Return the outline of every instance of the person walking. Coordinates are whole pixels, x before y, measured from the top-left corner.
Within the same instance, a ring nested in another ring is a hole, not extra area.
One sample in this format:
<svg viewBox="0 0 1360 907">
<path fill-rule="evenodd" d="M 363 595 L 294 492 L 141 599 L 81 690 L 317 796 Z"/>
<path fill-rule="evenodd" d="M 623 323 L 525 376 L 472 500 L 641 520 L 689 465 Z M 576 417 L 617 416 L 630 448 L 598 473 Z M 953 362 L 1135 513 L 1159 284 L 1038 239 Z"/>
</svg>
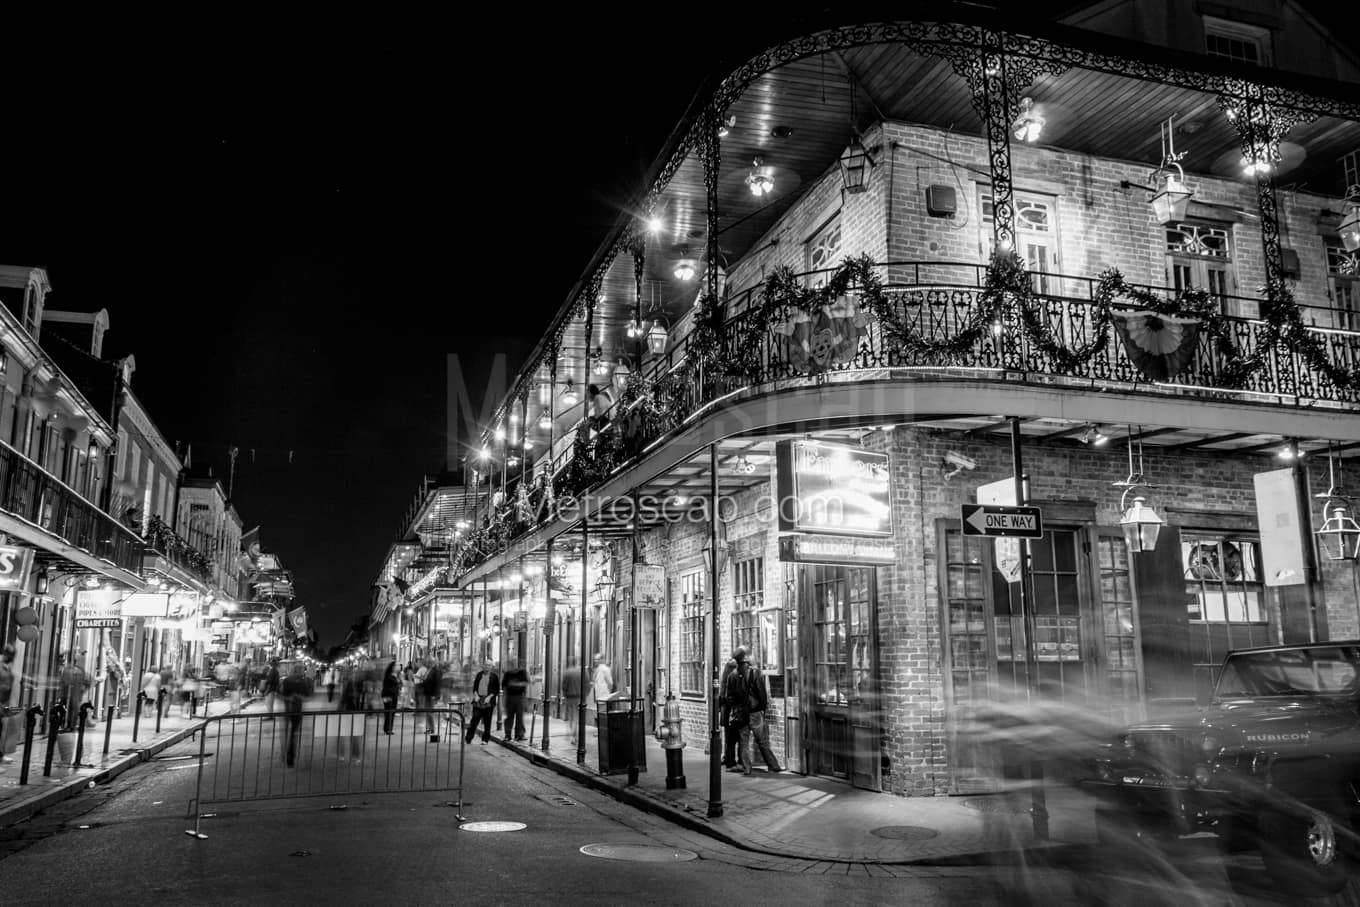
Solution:
<svg viewBox="0 0 1360 907">
<path fill-rule="evenodd" d="M 287 739 L 285 755 L 285 764 L 293 768 L 300 742 L 304 702 L 313 692 L 311 680 L 306 676 L 304 666 L 299 662 L 293 664 L 289 676 L 280 683 L 280 692 L 287 723 Z"/>
<path fill-rule="evenodd" d="M 154 709 L 158 707 L 161 688 L 161 677 L 159 671 L 153 668 L 146 671 L 141 680 L 141 692 L 146 702 Z"/>
<path fill-rule="evenodd" d="M 77 729 L 79 723 L 80 707 L 83 702 L 86 691 L 91 684 L 91 679 L 81 663 L 85 652 L 81 650 L 70 652 L 59 676 L 59 698 L 66 711 L 62 730 L 73 731 Z"/>
<path fill-rule="evenodd" d="M 268 714 L 263 720 L 273 720 L 276 700 L 279 696 L 281 680 L 278 668 L 279 658 L 271 658 L 262 685 L 262 691 L 267 701 L 268 709 Z"/>
<path fill-rule="evenodd" d="M 0 652 L 0 761 L 7 762 L 12 761 L 5 752 L 10 742 L 18 737 L 16 731 L 20 713 L 12 718 L 8 716 L 8 707 L 13 694 L 14 679 L 13 664 L 17 650 L 13 644 L 6 644 Z"/>
<path fill-rule="evenodd" d="M 613 692 L 613 683 L 612 672 L 602 653 L 597 653 L 594 657 L 594 667 L 592 675 L 592 685 L 593 697 L 597 702 L 609 699 Z"/>
<path fill-rule="evenodd" d="M 565 713 L 564 717 L 572 734 L 575 735 L 578 722 L 581 693 L 581 673 L 580 668 L 573 659 L 569 659 L 563 670 L 561 681 L 561 691 L 563 708 Z"/>
<path fill-rule="evenodd" d="M 357 667 L 350 671 L 343 684 L 339 701 L 339 710 L 342 714 L 338 716 L 339 732 L 337 743 L 336 756 L 342 762 L 349 758 L 356 763 L 362 762 L 363 746 L 364 710 L 365 706 L 364 671 Z"/>
<path fill-rule="evenodd" d="M 433 711 L 436 707 L 439 700 L 443 673 L 438 663 L 433 657 L 427 657 L 425 664 L 425 673 L 419 684 L 422 706 L 425 710 L 425 722 L 426 732 L 430 737 L 430 742 L 439 742 L 438 728 Z"/>
<path fill-rule="evenodd" d="M 478 723 L 482 722 L 482 742 L 484 746 L 489 743 L 497 698 L 500 691 L 500 683 L 492 662 L 488 660 L 481 671 L 476 674 L 472 685 L 473 705 L 472 717 L 465 733 L 465 742 L 469 744 L 473 741 Z"/>
<path fill-rule="evenodd" d="M 744 701 L 738 702 L 738 697 L 733 689 L 732 677 L 736 674 L 737 663 L 734 658 L 729 658 L 725 665 L 720 679 L 719 712 L 720 724 L 724 732 L 724 745 L 722 765 L 730 771 L 737 772 L 742 771 L 745 763 L 740 761 L 738 748 L 741 730 L 747 723 Z"/>
<path fill-rule="evenodd" d="M 504 738 L 508 741 L 512 739 L 519 741 L 525 740 L 525 731 L 523 718 L 524 706 L 524 699 L 530 683 L 528 672 L 517 660 L 512 660 L 502 679 L 502 685 L 506 698 L 504 725 Z"/>
<path fill-rule="evenodd" d="M 329 703 L 334 700 L 335 689 L 337 684 L 337 673 L 334 665 L 330 665 L 326 670 L 324 680 L 327 691 L 327 702 Z"/>
<path fill-rule="evenodd" d="M 384 707 L 384 719 L 383 730 L 386 735 L 392 735 L 395 713 L 401 691 L 401 682 L 396 670 L 396 661 L 394 660 L 389 663 L 383 676 L 381 693 Z"/>
<path fill-rule="evenodd" d="M 737 664 L 733 686 L 738 688 L 736 695 L 744 694 L 747 705 L 748 724 L 740 731 L 743 774 L 752 774 L 753 758 L 752 745 L 753 741 L 766 765 L 768 773 L 777 773 L 782 771 L 769 744 L 769 732 L 765 717 L 769 699 L 763 672 L 749 662 L 745 647 L 739 647 L 734 654 Z"/>
</svg>

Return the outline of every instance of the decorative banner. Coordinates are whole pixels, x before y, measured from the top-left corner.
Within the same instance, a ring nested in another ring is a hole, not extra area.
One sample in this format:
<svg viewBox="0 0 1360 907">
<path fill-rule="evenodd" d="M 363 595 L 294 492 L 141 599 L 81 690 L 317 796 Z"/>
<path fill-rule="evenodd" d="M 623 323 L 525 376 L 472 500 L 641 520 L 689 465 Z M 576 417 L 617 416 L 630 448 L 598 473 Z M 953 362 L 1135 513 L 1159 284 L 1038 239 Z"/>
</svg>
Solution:
<svg viewBox="0 0 1360 907">
<path fill-rule="evenodd" d="M 823 535 L 784 535 L 779 537 L 779 560 L 787 562 L 856 565 L 890 565 L 895 563 L 895 551 L 893 541 L 887 538 L 864 538 Z"/>
<path fill-rule="evenodd" d="M 167 617 L 169 612 L 170 595 L 166 593 L 132 593 L 121 602 L 121 616 L 126 617 Z"/>
<path fill-rule="evenodd" d="M 20 546 L 0 545 L 0 592 L 25 592 L 34 556 L 34 549 Z"/>
<path fill-rule="evenodd" d="M 122 626 L 122 616 L 121 605 L 114 590 L 101 588 L 92 590 L 81 589 L 76 592 L 75 619 L 75 629 L 116 628 Z"/>
<path fill-rule="evenodd" d="M 860 342 L 867 334 L 867 319 L 855 297 L 843 294 L 831 304 L 809 312 L 796 307 L 786 320 L 773 326 L 774 331 L 788 338 L 789 364 L 797 371 L 815 374 L 837 364 L 851 361 L 858 352 Z"/>
<path fill-rule="evenodd" d="M 1195 355 L 1197 339 L 1201 323 L 1199 319 L 1173 316 L 1148 311 L 1120 312 L 1111 312 L 1116 331 L 1132 363 L 1150 380 L 1164 381 L 1179 374 L 1187 368 Z"/>
<path fill-rule="evenodd" d="M 816 532 L 846 535 L 887 536 L 891 535 L 891 512 L 889 492 L 889 455 L 856 447 L 809 440 L 777 441 L 776 450 L 779 530 L 784 531 Z"/>
<path fill-rule="evenodd" d="M 1268 586 L 1302 585 L 1305 581 L 1303 551 L 1295 479 L 1292 468 L 1255 474 L 1254 478 L 1264 584 Z"/>
<path fill-rule="evenodd" d="M 664 607 L 665 601 L 665 571 L 664 566 L 638 563 L 632 565 L 633 589 L 632 601 L 635 607 L 653 609 Z"/>
</svg>

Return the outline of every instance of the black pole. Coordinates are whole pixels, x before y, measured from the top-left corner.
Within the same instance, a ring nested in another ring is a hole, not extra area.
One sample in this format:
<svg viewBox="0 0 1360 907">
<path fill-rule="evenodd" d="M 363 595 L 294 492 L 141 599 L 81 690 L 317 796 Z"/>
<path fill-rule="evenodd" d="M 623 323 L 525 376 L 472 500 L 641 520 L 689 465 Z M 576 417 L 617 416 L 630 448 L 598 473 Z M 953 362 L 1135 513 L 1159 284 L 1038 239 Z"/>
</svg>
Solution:
<svg viewBox="0 0 1360 907">
<path fill-rule="evenodd" d="M 95 710 L 93 704 L 89 702 L 81 703 L 78 711 L 77 734 L 77 741 L 74 759 L 72 765 L 75 768 L 81 767 L 83 752 L 83 741 L 86 725 L 88 712 Z"/>
<path fill-rule="evenodd" d="M 587 690 L 591 689 L 588 684 L 587 667 L 587 642 L 586 613 L 588 606 L 588 528 L 586 518 L 582 518 L 582 561 L 581 584 L 581 694 L 578 709 L 577 742 L 576 764 L 584 764 L 586 756 L 585 738 L 586 740 Z"/>
<path fill-rule="evenodd" d="M 720 646 L 718 627 L 719 605 L 719 567 L 717 530 L 719 497 L 718 454 L 716 441 L 709 446 L 711 507 L 709 515 L 709 579 L 711 602 L 710 634 L 711 640 L 710 665 L 711 681 L 709 717 L 710 722 L 709 767 L 710 792 L 707 813 L 708 818 L 723 817 L 724 811 L 722 796 L 722 744 L 719 717 L 718 689 Z"/>
<path fill-rule="evenodd" d="M 639 773 L 637 747 L 641 742 L 641 734 L 638 725 L 642 715 L 637 707 L 642 690 L 640 640 L 640 619 L 637 599 L 636 567 L 641 561 L 639 541 L 640 531 L 637 488 L 632 493 L 632 506 L 631 510 L 633 526 L 631 538 L 632 566 L 630 573 L 632 592 L 630 596 L 629 633 L 630 640 L 629 667 L 630 676 L 628 733 L 629 737 L 629 762 L 627 770 L 627 786 L 637 785 Z"/>
<path fill-rule="evenodd" d="M 25 738 L 19 785 L 26 785 L 28 781 L 35 729 L 38 716 L 43 715 L 43 708 L 37 704 L 27 710 L 25 714 Z"/>
<path fill-rule="evenodd" d="M 553 657 L 553 645 L 556 615 L 556 608 L 552 595 L 552 559 L 553 539 L 547 541 L 546 554 L 545 589 L 546 593 L 544 679 L 543 700 L 544 724 L 541 741 L 541 748 L 544 753 L 549 752 L 549 707 L 551 700 L 551 689 Z M 522 421 L 522 431 L 527 432 L 527 402 Z M 559 652 L 565 641 L 559 636 L 557 640 Z"/>
<path fill-rule="evenodd" d="M 114 715 L 114 706 L 108 706 L 107 710 L 104 737 L 102 755 L 107 757 L 110 747 L 110 739 L 112 723 Z"/>
<path fill-rule="evenodd" d="M 144 704 L 148 700 L 144 690 L 138 692 L 134 709 L 134 721 L 132 737 L 132 742 L 137 743 L 140 718 Z"/>
<path fill-rule="evenodd" d="M 166 692 L 163 688 L 158 691 L 156 699 L 156 718 L 155 733 L 159 734 L 161 730 L 161 724 L 163 707 L 163 702 L 166 696 Z"/>
<path fill-rule="evenodd" d="M 65 706 L 59 702 L 53 705 L 48 716 L 48 733 L 44 769 L 43 773 L 44 777 L 50 777 L 55 747 L 59 730 L 65 720 Z"/>
<path fill-rule="evenodd" d="M 1296 438 L 1289 441 L 1292 454 L 1291 470 L 1296 494 L 1301 549 L 1303 560 L 1305 603 L 1308 613 L 1309 642 L 1317 642 L 1319 637 L 1316 585 L 1318 576 L 1317 562 L 1315 556 L 1315 537 L 1313 533 L 1307 470 L 1302 461 Z"/>
<path fill-rule="evenodd" d="M 1031 708 L 1037 706 L 1039 698 L 1036 628 L 1031 581 L 1031 547 L 1028 539 L 1021 539 L 1020 601 L 1026 641 L 1026 665 L 1027 695 Z M 1040 841 L 1048 841 L 1049 827 L 1044 788 L 1044 771 L 1042 762 L 1036 753 L 1032 753 L 1028 762 L 1032 799 L 1032 821 L 1035 838 Z M 1019 506 L 1028 506 L 1029 501 L 1022 461 L 1020 419 L 1011 416 L 1011 438 L 1016 501 Z"/>
</svg>

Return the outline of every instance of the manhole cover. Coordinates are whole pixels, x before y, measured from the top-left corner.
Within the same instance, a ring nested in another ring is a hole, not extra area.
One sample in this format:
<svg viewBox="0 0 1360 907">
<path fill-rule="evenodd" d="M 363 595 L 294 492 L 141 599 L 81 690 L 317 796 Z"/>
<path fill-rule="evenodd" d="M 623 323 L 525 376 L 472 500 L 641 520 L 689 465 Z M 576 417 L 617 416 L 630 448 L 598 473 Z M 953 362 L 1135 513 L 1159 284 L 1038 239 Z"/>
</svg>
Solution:
<svg viewBox="0 0 1360 907">
<path fill-rule="evenodd" d="M 935 830 L 926 827 L 912 826 L 886 826 L 877 828 L 871 830 L 871 834 L 882 838 L 912 841 L 921 841 L 935 838 L 939 833 Z"/>
<path fill-rule="evenodd" d="M 524 823 L 508 821 L 480 821 L 467 823 L 459 826 L 461 830 L 475 832 L 505 832 L 522 830 L 527 827 Z"/>
<path fill-rule="evenodd" d="M 675 862 L 686 862 L 697 858 L 697 854 L 691 851 L 672 848 L 644 845 L 589 844 L 579 849 L 585 855 L 608 859 L 638 862 L 668 863 Z"/>
<path fill-rule="evenodd" d="M 963 805 L 972 809 L 983 812 L 992 813 L 1027 814 L 1032 810 L 1028 804 L 1018 802 L 1007 797 L 982 797 L 980 798 L 963 800 Z"/>
</svg>

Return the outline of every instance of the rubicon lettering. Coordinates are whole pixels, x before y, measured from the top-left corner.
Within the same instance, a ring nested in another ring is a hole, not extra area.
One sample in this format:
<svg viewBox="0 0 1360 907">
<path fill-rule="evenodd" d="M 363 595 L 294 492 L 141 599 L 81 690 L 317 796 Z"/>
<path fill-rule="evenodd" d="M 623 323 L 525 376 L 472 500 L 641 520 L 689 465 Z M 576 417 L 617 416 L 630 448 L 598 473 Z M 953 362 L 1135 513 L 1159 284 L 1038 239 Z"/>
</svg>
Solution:
<svg viewBox="0 0 1360 907">
<path fill-rule="evenodd" d="M 1308 740 L 1310 736 L 1310 732 L 1300 732 L 1296 733 L 1276 734 L 1249 734 L 1245 735 L 1245 739 L 1250 742 L 1257 743 L 1286 742 L 1299 742 Z"/>
</svg>

